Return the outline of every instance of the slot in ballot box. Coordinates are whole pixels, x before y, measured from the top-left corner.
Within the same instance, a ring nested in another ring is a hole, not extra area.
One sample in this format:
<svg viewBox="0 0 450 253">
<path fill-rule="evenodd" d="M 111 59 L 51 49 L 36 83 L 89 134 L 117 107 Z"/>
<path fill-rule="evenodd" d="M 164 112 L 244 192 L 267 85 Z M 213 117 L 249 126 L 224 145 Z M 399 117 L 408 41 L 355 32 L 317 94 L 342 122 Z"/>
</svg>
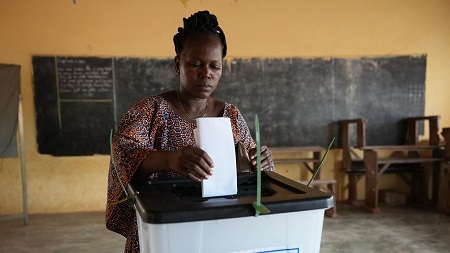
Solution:
<svg viewBox="0 0 450 253">
<path fill-rule="evenodd" d="M 256 202 L 257 182 L 256 173 L 238 174 L 238 194 L 230 196 L 201 198 L 201 184 L 186 179 L 162 180 L 135 180 L 130 183 L 126 191 L 135 196 L 135 205 L 137 214 L 140 248 L 142 253 L 158 253 L 203 252 L 208 253 L 237 252 L 248 253 L 252 252 L 303 253 L 318 253 L 320 249 L 321 237 L 325 209 L 333 207 L 333 195 L 304 185 L 284 177 L 274 172 L 262 172 L 261 202 L 272 212 L 255 217 L 255 211 L 251 203 Z"/>
</svg>

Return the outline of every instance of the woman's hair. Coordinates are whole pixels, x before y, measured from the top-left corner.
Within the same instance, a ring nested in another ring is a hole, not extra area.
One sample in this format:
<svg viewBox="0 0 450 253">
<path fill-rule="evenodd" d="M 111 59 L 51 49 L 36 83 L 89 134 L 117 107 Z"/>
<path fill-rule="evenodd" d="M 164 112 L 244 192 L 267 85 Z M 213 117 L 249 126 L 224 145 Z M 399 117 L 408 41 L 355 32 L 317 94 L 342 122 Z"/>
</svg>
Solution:
<svg viewBox="0 0 450 253">
<path fill-rule="evenodd" d="M 222 53 L 222 57 L 225 57 L 227 52 L 227 47 L 225 35 L 222 29 L 219 27 L 217 18 L 214 14 L 210 14 L 209 11 L 200 11 L 187 18 L 183 18 L 183 27 L 178 27 L 178 33 L 174 35 L 173 39 L 176 53 L 177 56 L 180 56 L 184 45 L 187 40 L 192 37 L 200 34 L 209 35 L 214 34 L 218 35 L 220 39 L 223 46 Z"/>
</svg>

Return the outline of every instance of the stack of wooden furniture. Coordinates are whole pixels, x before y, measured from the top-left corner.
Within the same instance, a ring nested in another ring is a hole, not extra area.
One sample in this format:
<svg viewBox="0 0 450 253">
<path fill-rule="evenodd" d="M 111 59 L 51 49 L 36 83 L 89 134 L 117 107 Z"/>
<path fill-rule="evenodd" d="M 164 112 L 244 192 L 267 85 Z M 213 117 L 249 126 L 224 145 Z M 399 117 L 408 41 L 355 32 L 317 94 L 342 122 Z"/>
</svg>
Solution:
<svg viewBox="0 0 450 253">
<path fill-rule="evenodd" d="M 442 211 L 450 214 L 450 128 L 443 128 L 442 134 L 444 138 L 445 142 L 444 160 L 441 164 L 439 187 L 438 209 Z"/>
<path fill-rule="evenodd" d="M 292 163 L 301 164 L 305 167 L 312 173 L 311 176 L 315 173 L 319 166 L 323 155 L 326 150 L 325 148 L 318 146 L 305 146 L 301 147 L 270 147 L 272 154 L 290 154 L 312 153 L 312 157 L 300 158 L 285 158 L 279 159 L 274 155 L 274 160 L 275 164 L 288 163 Z M 329 217 L 335 217 L 337 216 L 335 191 L 336 181 L 335 179 L 321 179 L 320 172 L 319 170 L 315 178 L 311 183 L 310 186 L 319 188 L 322 190 L 333 194 L 334 200 L 334 207 L 329 209 L 324 212 Z M 306 184 L 309 182 L 307 181 L 300 181 L 301 183 Z"/>
<path fill-rule="evenodd" d="M 412 117 L 407 119 L 407 131 L 405 145 L 367 146 L 365 137 L 367 120 L 363 118 L 351 119 L 339 121 L 341 129 L 341 137 L 343 153 L 342 162 L 342 166 L 348 174 L 349 180 L 349 201 L 353 202 L 357 200 L 357 183 L 364 175 L 366 180 L 365 203 L 365 207 L 372 212 L 379 212 L 378 201 L 378 182 L 380 177 L 385 173 L 395 173 L 400 175 L 412 188 L 412 197 L 416 199 L 423 197 L 423 186 L 421 185 L 423 168 L 423 163 L 432 163 L 433 167 L 433 201 L 437 200 L 439 169 L 439 164 L 442 159 L 440 151 L 439 140 L 439 122 L 440 116 L 429 116 L 427 117 Z M 419 129 L 418 125 L 421 121 L 429 123 L 429 142 L 425 145 L 419 143 Z M 350 129 L 351 125 L 356 125 L 356 144 L 354 147 L 351 142 Z M 387 152 L 391 154 L 389 157 L 379 157 L 381 153 Z M 363 156 L 358 155 L 357 149 L 363 152 Z M 412 175 L 411 179 L 405 175 L 406 172 Z"/>
</svg>

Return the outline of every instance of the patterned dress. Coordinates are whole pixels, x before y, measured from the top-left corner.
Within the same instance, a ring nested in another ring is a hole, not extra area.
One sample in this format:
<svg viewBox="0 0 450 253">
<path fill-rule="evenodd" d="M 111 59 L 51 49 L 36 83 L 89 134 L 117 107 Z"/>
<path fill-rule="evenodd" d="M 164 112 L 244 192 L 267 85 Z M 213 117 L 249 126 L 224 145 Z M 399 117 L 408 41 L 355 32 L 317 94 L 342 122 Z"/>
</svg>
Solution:
<svg viewBox="0 0 450 253">
<path fill-rule="evenodd" d="M 114 204 L 112 203 L 125 197 L 125 193 L 118 179 L 118 174 L 125 188 L 126 187 L 140 165 L 150 152 L 158 150 L 174 151 L 189 145 L 195 145 L 193 130 L 197 124 L 187 122 L 181 118 L 173 111 L 165 99 L 159 96 L 150 96 L 134 105 L 125 115 L 114 136 L 108 180 L 106 215 L 105 219 L 107 228 L 122 235 L 127 238 L 125 252 L 139 252 L 139 244 L 137 223 L 135 210 L 125 202 Z M 242 142 L 248 150 L 255 145 L 245 120 L 236 106 L 225 102 L 223 117 L 230 117 L 235 144 Z M 151 174 L 151 178 L 181 177 L 176 173 L 168 170 Z M 116 166 L 117 172 L 115 170 L 112 161 Z"/>
</svg>

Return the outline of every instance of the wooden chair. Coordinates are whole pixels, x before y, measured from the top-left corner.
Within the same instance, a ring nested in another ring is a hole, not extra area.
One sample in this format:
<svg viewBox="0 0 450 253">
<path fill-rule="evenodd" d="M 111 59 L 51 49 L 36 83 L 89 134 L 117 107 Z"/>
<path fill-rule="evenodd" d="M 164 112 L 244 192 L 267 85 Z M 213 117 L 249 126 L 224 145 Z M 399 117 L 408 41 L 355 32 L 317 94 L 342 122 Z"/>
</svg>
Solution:
<svg viewBox="0 0 450 253">
<path fill-rule="evenodd" d="M 366 174 L 364 160 L 354 149 L 364 149 L 366 146 L 366 126 L 367 120 L 363 118 L 356 118 L 339 121 L 341 131 L 342 151 L 342 168 L 348 173 L 349 185 L 348 183 L 349 196 L 348 200 L 352 203 L 358 200 L 357 191 L 357 184 L 362 177 Z M 429 121 L 429 145 L 439 145 L 439 120 L 440 116 L 429 116 L 427 117 L 412 117 L 407 119 L 407 129 L 405 145 L 419 145 L 419 121 Z M 412 195 L 418 198 L 422 187 L 420 183 L 421 179 L 421 174 L 422 168 L 420 163 L 401 163 L 397 164 L 392 164 L 385 169 L 383 173 L 396 173 L 412 187 Z M 353 145 L 354 141 L 350 133 L 350 126 L 356 126 L 356 145 Z M 409 151 L 408 156 L 414 157 L 419 156 L 413 151 Z M 413 176 L 411 181 L 405 174 L 411 172 Z M 395 156 L 402 151 L 396 151 L 391 156 Z"/>
</svg>

